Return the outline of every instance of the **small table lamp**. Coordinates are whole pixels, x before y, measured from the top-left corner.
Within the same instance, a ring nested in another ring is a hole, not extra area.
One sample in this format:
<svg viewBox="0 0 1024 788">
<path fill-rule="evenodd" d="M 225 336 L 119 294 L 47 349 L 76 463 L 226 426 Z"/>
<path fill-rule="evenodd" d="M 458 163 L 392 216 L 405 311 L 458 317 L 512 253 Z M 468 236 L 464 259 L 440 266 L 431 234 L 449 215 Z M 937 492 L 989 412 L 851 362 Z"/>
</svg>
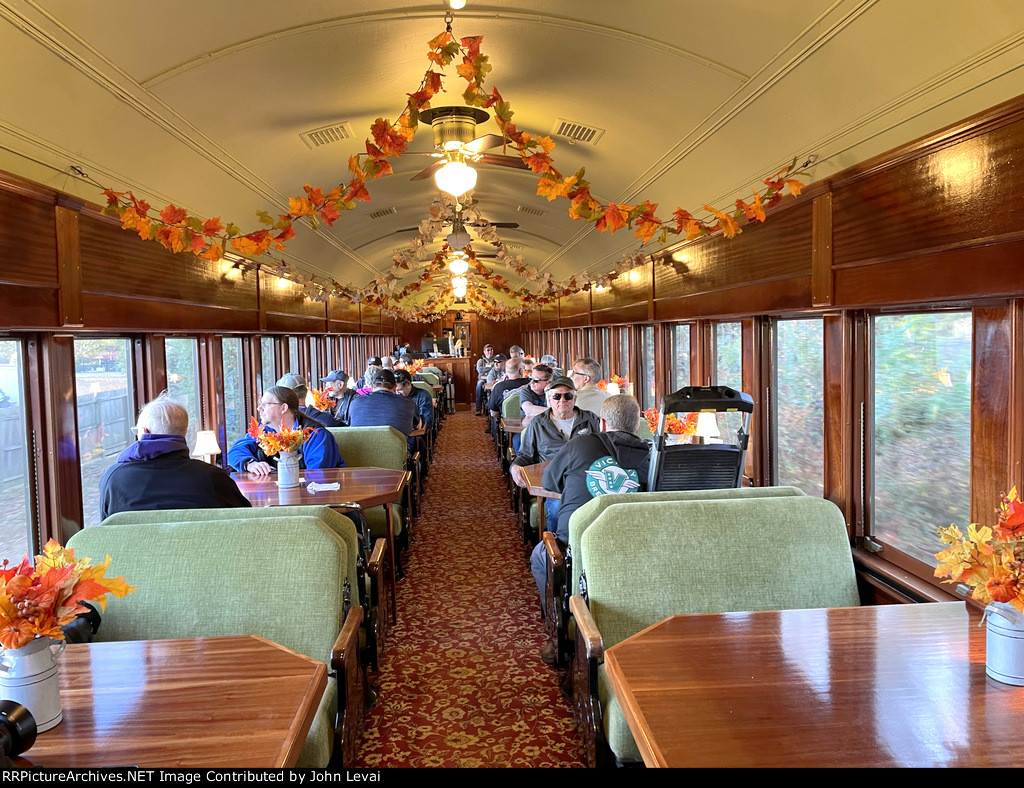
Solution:
<svg viewBox="0 0 1024 788">
<path fill-rule="evenodd" d="M 717 421 L 716 413 L 702 412 L 698 414 L 695 436 L 699 438 L 701 444 L 721 443 L 720 432 Z"/>
<path fill-rule="evenodd" d="M 205 462 L 213 464 L 213 456 L 221 454 L 221 449 L 217 440 L 216 432 L 211 430 L 198 431 L 195 445 L 192 454 L 193 457 L 202 457 Z"/>
</svg>

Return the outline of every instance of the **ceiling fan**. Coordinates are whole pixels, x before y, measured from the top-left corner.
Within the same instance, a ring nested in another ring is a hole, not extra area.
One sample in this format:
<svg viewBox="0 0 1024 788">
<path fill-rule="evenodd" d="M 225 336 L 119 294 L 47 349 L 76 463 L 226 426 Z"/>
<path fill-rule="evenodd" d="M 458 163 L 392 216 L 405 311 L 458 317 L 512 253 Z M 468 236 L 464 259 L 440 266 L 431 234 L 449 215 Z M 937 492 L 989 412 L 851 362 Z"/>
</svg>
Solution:
<svg viewBox="0 0 1024 788">
<path fill-rule="evenodd" d="M 467 227 L 481 228 L 488 225 L 492 227 L 504 229 L 517 229 L 520 225 L 515 222 L 488 222 L 487 225 L 479 221 L 471 222 L 462 219 L 462 206 L 456 204 L 452 217 L 445 220 L 445 224 L 451 224 L 453 230 L 445 239 L 452 249 L 461 249 L 471 242 Z M 398 234 L 410 232 L 416 232 L 419 228 L 414 227 L 397 230 L 393 234 Z"/>
<path fill-rule="evenodd" d="M 414 176 L 411 180 L 421 180 L 433 175 L 442 190 L 449 191 L 442 183 L 449 182 L 457 183 L 461 194 L 475 186 L 476 174 L 465 162 L 472 162 L 521 169 L 529 169 L 520 157 L 483 152 L 488 149 L 504 145 L 504 140 L 501 136 L 489 134 L 475 139 L 476 125 L 487 120 L 490 116 L 479 108 L 463 106 L 450 106 L 422 110 L 419 114 L 420 120 L 431 124 L 434 145 L 437 152 L 429 155 L 437 156 L 438 160 Z"/>
</svg>

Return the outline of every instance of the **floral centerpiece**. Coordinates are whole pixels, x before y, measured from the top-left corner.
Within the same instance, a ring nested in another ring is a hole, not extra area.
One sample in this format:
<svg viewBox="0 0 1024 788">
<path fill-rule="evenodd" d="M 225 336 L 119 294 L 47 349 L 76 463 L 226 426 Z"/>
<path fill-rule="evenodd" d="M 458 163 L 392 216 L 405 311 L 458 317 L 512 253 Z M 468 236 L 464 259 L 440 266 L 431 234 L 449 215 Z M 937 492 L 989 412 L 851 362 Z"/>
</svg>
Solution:
<svg viewBox="0 0 1024 788">
<path fill-rule="evenodd" d="M 610 379 L 601 379 L 596 385 L 601 391 L 608 391 L 613 394 L 629 393 L 630 383 L 628 379 L 613 374 Z"/>
<path fill-rule="evenodd" d="M 288 453 L 295 452 L 305 441 L 314 428 L 309 426 L 304 430 L 297 429 L 291 430 L 282 425 L 275 431 L 269 430 L 252 417 L 250 427 L 247 433 L 268 456 L 272 456 L 281 452 Z"/>
<path fill-rule="evenodd" d="M 325 388 L 322 390 L 310 390 L 313 402 L 313 407 L 320 411 L 329 411 L 333 409 L 336 404 L 329 394 L 329 390 Z"/>
<path fill-rule="evenodd" d="M 137 589 L 125 583 L 124 578 L 108 578 L 104 576 L 111 560 L 108 555 L 103 563 L 92 566 L 88 558 L 76 559 L 73 549 L 66 549 L 51 538 L 33 563 L 27 554 L 17 566 L 9 566 L 6 559 L 0 567 L 0 580 L 3 584 L 0 594 L 0 644 L 5 649 L 21 649 L 40 636 L 59 641 L 65 640 L 62 628 L 88 609 L 82 602 L 94 601 L 104 611 L 108 593 L 120 598 Z"/>
<path fill-rule="evenodd" d="M 939 537 L 948 548 L 936 554 L 939 563 L 933 574 L 948 583 L 964 583 L 971 589 L 970 596 L 983 603 L 1004 602 L 1024 612 L 1024 505 L 1014 486 L 1000 503 L 998 521 L 994 527 L 969 524 L 966 536 L 955 524 L 939 530 Z"/>
<path fill-rule="evenodd" d="M 667 434 L 677 435 L 684 439 L 692 437 L 696 431 L 698 414 L 692 411 L 680 418 L 673 413 L 666 414 L 665 430 Z M 653 406 L 642 413 L 647 422 L 651 433 L 656 433 L 659 419 L 659 412 Z"/>
</svg>

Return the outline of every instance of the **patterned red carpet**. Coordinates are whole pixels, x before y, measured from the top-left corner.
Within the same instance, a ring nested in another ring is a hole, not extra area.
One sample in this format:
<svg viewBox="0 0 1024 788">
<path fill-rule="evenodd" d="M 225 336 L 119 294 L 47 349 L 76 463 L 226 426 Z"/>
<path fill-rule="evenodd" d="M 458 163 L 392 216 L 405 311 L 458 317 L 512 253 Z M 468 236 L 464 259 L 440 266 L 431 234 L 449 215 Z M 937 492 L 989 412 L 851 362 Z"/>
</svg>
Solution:
<svg viewBox="0 0 1024 788">
<path fill-rule="evenodd" d="M 414 531 L 407 576 L 398 586 L 398 623 L 388 641 L 379 676 L 380 701 L 369 714 L 359 750 L 358 767 L 526 767 L 583 766 L 582 750 L 569 706 L 561 696 L 555 671 L 542 663 L 539 653 L 544 640 L 536 588 L 528 569 L 527 556 L 516 516 L 510 511 L 498 461 L 482 419 L 464 411 L 448 418 L 442 429 L 421 512 Z"/>
</svg>

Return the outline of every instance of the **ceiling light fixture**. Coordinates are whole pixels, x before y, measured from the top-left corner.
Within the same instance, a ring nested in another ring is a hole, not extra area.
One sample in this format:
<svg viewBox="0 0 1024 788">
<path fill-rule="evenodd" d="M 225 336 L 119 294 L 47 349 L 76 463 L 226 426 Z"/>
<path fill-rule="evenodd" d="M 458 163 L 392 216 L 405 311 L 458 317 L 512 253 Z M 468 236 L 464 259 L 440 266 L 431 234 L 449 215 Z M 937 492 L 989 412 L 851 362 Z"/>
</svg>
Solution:
<svg viewBox="0 0 1024 788">
<path fill-rule="evenodd" d="M 464 257 L 455 257 L 449 262 L 448 267 L 451 273 L 458 275 L 465 274 L 468 270 L 469 265 L 468 260 Z"/>
<path fill-rule="evenodd" d="M 468 279 L 463 276 L 454 276 L 451 280 L 452 287 L 457 290 L 459 289 L 464 290 L 468 287 Z"/>
<path fill-rule="evenodd" d="M 452 10 L 460 10 L 466 6 L 466 0 L 448 0 L 448 4 Z"/>
<path fill-rule="evenodd" d="M 434 174 L 436 186 L 441 190 L 455 197 L 459 197 L 474 187 L 477 181 L 477 172 L 463 161 L 453 158 Z"/>
</svg>

